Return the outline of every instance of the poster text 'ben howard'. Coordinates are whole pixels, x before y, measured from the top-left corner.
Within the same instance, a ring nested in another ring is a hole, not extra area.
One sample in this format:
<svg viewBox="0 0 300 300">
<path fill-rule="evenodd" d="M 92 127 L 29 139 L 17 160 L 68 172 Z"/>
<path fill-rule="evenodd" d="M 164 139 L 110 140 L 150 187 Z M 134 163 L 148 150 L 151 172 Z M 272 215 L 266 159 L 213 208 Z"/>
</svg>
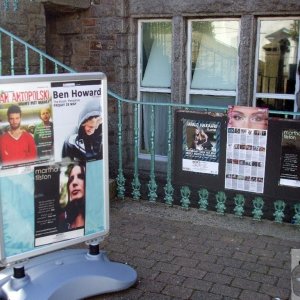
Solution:
<svg viewBox="0 0 300 300">
<path fill-rule="evenodd" d="M 32 91 L 12 92 L 6 92 L 0 91 L 0 103 L 19 102 L 39 101 L 43 101 L 51 99 L 50 98 L 50 94 L 49 90 L 39 90 L 37 91 Z"/>
<path fill-rule="evenodd" d="M 91 90 L 84 90 L 82 91 L 75 89 L 69 93 L 68 91 L 62 92 L 53 91 L 53 97 L 54 99 L 61 98 L 59 99 L 66 98 L 70 98 L 88 96 L 100 96 L 101 94 L 101 89 Z"/>
</svg>

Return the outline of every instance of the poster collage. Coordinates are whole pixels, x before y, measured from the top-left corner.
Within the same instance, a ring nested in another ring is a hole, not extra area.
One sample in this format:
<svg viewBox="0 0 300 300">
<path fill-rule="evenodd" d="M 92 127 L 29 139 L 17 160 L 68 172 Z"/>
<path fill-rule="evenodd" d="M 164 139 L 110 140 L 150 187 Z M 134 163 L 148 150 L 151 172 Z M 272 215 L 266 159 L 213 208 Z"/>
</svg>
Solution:
<svg viewBox="0 0 300 300">
<path fill-rule="evenodd" d="M 104 210 L 103 199 L 99 199 L 103 194 L 103 188 L 101 184 L 103 177 L 103 155 L 102 126 L 103 122 L 101 88 L 101 80 L 88 80 L 49 82 L 43 81 L 18 84 L 1 84 L 0 89 L 0 190 L 2 208 L 5 250 L 5 257 L 32 250 L 37 247 L 72 239 L 95 233 L 104 229 Z M 100 183 L 95 185 L 95 180 Z M 15 219 L 19 220 L 12 223 Z"/>
<path fill-rule="evenodd" d="M 264 184 L 266 153 L 268 120 L 268 110 L 264 108 L 233 106 L 229 106 L 228 111 L 226 155 L 225 178 L 225 188 L 258 193 L 263 193 Z M 220 135 L 221 126 L 220 122 L 215 121 L 187 120 L 183 120 L 183 143 L 184 147 L 183 151 L 182 168 L 185 171 L 218 175 L 219 171 Z"/>
</svg>

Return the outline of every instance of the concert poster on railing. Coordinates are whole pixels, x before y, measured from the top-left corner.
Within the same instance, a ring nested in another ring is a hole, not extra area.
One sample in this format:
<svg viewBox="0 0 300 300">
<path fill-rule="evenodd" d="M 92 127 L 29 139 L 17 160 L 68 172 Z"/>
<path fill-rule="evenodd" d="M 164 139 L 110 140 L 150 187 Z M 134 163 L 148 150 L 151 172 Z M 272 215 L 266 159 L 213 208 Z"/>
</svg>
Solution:
<svg viewBox="0 0 300 300">
<path fill-rule="evenodd" d="M 228 113 L 227 139 L 226 152 L 225 181 L 225 188 L 256 193 L 263 193 L 264 189 L 267 141 L 268 125 L 268 109 L 264 108 L 240 106 L 228 106 Z"/>
<path fill-rule="evenodd" d="M 182 170 L 185 171 L 200 173 L 204 173 L 214 175 L 218 175 L 219 169 L 220 140 L 220 135 L 221 121 L 203 120 L 182 119 L 183 137 L 183 145 Z"/>
<path fill-rule="evenodd" d="M 285 186 L 296 187 L 300 187 L 300 130 L 294 129 L 282 129 L 281 152 L 281 157 L 280 176 L 279 185 Z"/>
<path fill-rule="evenodd" d="M 45 248 L 52 244 L 52 250 L 67 242 L 72 246 L 72 240 L 77 241 L 83 238 L 96 235 L 107 230 L 106 201 L 107 188 L 105 184 L 106 169 L 103 159 L 103 122 L 106 118 L 106 109 L 103 105 L 102 82 L 99 78 L 98 73 L 92 73 L 96 76 L 81 74 L 59 76 L 53 75 L 46 79 L 42 77 L 31 81 L 26 78 L 23 82 L 16 78 L 17 82 L 13 81 L 7 84 L 0 84 L 0 159 L 1 163 L 0 176 L 0 188 L 1 214 L 3 246 L 1 252 L 1 258 L 13 257 Z M 107 137 L 105 133 L 105 149 L 107 149 Z"/>
</svg>

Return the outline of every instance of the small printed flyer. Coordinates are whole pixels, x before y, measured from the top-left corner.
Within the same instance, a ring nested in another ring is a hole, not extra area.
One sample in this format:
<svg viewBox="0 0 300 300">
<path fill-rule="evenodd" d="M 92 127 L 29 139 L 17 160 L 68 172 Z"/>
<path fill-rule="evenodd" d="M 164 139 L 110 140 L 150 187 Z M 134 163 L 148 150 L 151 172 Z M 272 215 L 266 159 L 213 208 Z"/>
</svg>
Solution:
<svg viewBox="0 0 300 300">
<path fill-rule="evenodd" d="M 279 185 L 294 187 L 300 187 L 300 130 L 292 129 L 285 129 L 282 131 L 281 154 L 281 159 L 280 178 Z"/>
<path fill-rule="evenodd" d="M 258 193 L 263 193 L 264 189 L 266 154 L 268 119 L 268 110 L 263 108 L 236 106 L 230 106 L 228 110 L 228 121 L 227 134 L 226 155 L 225 178 L 225 188 L 230 189 Z"/>
<path fill-rule="evenodd" d="M 183 119 L 183 141 L 182 143 L 183 147 L 182 170 L 185 171 L 217 175 L 219 171 L 219 163 L 220 141 L 220 135 L 221 121 L 210 121 L 212 120 L 205 121 L 197 120 Z"/>
</svg>

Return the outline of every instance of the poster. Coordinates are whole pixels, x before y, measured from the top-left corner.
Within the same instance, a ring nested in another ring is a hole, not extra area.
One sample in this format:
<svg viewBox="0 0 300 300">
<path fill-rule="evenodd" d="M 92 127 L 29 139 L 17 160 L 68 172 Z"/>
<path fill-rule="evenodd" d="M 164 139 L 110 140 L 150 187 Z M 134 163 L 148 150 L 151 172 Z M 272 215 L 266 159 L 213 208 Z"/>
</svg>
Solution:
<svg viewBox="0 0 300 300">
<path fill-rule="evenodd" d="M 85 187 L 86 178 L 85 174 L 86 167 L 85 163 L 71 163 L 65 166 L 57 165 L 51 165 L 39 167 L 35 167 L 34 171 L 35 195 L 35 246 L 39 246 L 68 239 L 80 237 L 84 236 L 85 220 L 85 196 L 86 192 Z"/>
<path fill-rule="evenodd" d="M 53 160 L 53 147 L 54 143 L 53 128 L 53 124 L 51 120 L 51 96 L 49 83 L 23 83 L 16 86 L 8 85 L 1 86 L 0 91 L 0 132 L 1 136 L 0 143 L 0 147 L 1 169 L 16 168 L 43 162 Z"/>
<path fill-rule="evenodd" d="M 8 80 L 19 81 L 0 84 L 0 186 L 3 245 L 1 251 L 1 258 L 8 258 L 12 261 L 39 253 L 47 252 L 47 246 L 53 250 L 84 241 L 105 234 L 108 229 L 107 202 L 108 187 L 106 186 L 107 178 L 107 149 L 107 137 L 105 129 L 106 104 L 103 100 L 106 92 L 106 83 L 98 73 L 76 74 L 53 75 L 30 78 L 17 76 Z"/>
<path fill-rule="evenodd" d="M 264 188 L 266 157 L 267 134 L 268 122 L 268 110 L 263 108 L 236 106 L 229 106 L 228 113 L 227 141 L 226 150 L 225 183 L 225 188 L 256 193 L 263 193 Z"/>
<path fill-rule="evenodd" d="M 300 130 L 292 129 L 282 129 L 281 152 L 280 178 L 279 185 L 295 187 L 300 187 Z"/>
<path fill-rule="evenodd" d="M 217 175 L 219 171 L 220 135 L 221 121 L 203 121 L 199 120 L 183 119 L 183 147 L 182 170 L 191 172 L 202 173 Z"/>
<path fill-rule="evenodd" d="M 55 142 L 55 161 L 60 161 L 64 159 L 79 160 L 89 161 L 102 159 L 102 111 L 99 100 L 101 94 L 100 81 L 86 81 L 82 82 L 56 82 L 51 84 L 53 101 L 54 127 L 54 133 L 56 137 Z"/>
</svg>

